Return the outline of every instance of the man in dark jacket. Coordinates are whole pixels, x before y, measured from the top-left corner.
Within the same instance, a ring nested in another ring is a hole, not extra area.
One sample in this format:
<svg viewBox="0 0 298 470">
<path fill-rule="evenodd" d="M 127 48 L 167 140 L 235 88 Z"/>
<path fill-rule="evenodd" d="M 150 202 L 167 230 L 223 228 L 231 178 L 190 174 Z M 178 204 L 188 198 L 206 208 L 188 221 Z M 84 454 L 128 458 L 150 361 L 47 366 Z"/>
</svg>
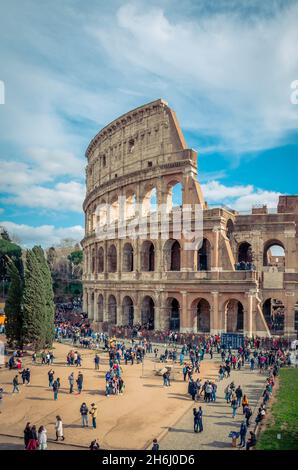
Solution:
<svg viewBox="0 0 298 470">
<path fill-rule="evenodd" d="M 244 447 L 245 445 L 246 436 L 247 430 L 247 426 L 245 421 L 244 420 L 241 424 L 240 429 L 240 440 L 239 447 Z"/>
<path fill-rule="evenodd" d="M 88 426 L 88 408 L 85 402 L 83 402 L 80 408 L 80 412 L 82 419 L 82 427 Z"/>
</svg>

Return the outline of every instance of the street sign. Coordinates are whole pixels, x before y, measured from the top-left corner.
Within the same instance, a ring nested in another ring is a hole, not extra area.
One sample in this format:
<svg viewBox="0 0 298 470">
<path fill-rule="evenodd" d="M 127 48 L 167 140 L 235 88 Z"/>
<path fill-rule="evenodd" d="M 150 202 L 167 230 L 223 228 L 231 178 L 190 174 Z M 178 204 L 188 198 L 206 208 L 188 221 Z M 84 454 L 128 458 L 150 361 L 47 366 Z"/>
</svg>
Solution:
<svg viewBox="0 0 298 470">
<path fill-rule="evenodd" d="M 222 333 L 221 336 L 221 347 L 225 346 L 226 348 L 237 349 L 244 346 L 244 336 L 243 334 L 233 333 Z"/>
</svg>

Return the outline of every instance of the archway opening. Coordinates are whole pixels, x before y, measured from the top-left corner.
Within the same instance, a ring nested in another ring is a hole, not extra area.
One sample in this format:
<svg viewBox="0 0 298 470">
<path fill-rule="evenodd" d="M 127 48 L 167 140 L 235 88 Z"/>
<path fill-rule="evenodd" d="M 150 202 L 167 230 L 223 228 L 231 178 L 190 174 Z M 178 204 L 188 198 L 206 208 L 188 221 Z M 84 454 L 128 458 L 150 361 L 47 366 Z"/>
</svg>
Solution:
<svg viewBox="0 0 298 470">
<path fill-rule="evenodd" d="M 130 243 L 126 243 L 123 248 L 123 271 L 126 272 L 132 272 L 134 269 L 134 263 L 133 248 L 131 244 Z"/>
<path fill-rule="evenodd" d="M 125 296 L 123 300 L 122 307 L 122 322 L 123 326 L 129 326 L 129 327 L 133 326 L 134 322 L 134 306 L 133 301 L 130 296 Z"/>
<path fill-rule="evenodd" d="M 234 224 L 232 220 L 230 219 L 228 219 L 226 227 L 226 232 L 227 238 L 231 241 L 233 236 L 234 226 Z"/>
<path fill-rule="evenodd" d="M 180 271 L 181 267 L 181 251 L 180 244 L 177 240 L 171 239 L 166 242 L 164 247 L 165 263 L 167 272 L 168 271 Z"/>
<path fill-rule="evenodd" d="M 285 309 L 284 305 L 282 301 L 278 299 L 268 298 L 263 304 L 263 311 L 264 317 L 266 321 L 271 334 L 283 334 L 284 330 L 285 314 Z"/>
<path fill-rule="evenodd" d="M 183 203 L 183 188 L 182 184 L 178 181 L 172 181 L 174 182 L 170 182 L 167 186 L 167 199 L 166 197 L 167 212 L 169 212 L 178 207 L 182 207 Z"/>
<path fill-rule="evenodd" d="M 116 324 L 117 322 L 117 304 L 116 299 L 114 295 L 110 295 L 108 301 L 108 320 L 110 324 Z"/>
<path fill-rule="evenodd" d="M 108 250 L 108 271 L 112 273 L 112 272 L 116 272 L 117 268 L 117 251 L 115 245 L 111 245 Z"/>
<path fill-rule="evenodd" d="M 98 252 L 98 272 L 101 273 L 104 271 L 104 251 L 103 247 L 99 247 Z"/>
<path fill-rule="evenodd" d="M 154 324 L 155 322 L 155 317 L 154 312 L 155 314 L 155 308 L 153 299 L 149 296 L 145 296 L 142 302 L 141 309 L 141 322 L 143 326 L 149 330 L 153 330 L 155 326 Z"/>
<path fill-rule="evenodd" d="M 151 272 L 155 270 L 155 252 L 154 245 L 151 241 L 147 240 L 143 242 L 141 250 L 141 270 L 147 272 Z"/>
<path fill-rule="evenodd" d="M 253 267 L 253 263 L 252 265 L 253 259 L 252 248 L 250 244 L 247 242 L 243 242 L 239 244 L 238 249 L 238 261 L 236 265 L 236 270 L 251 270 Z"/>
<path fill-rule="evenodd" d="M 243 332 L 244 328 L 244 310 L 243 306 L 241 302 L 235 299 L 227 300 L 225 312 L 226 316 L 226 331 L 229 332 Z"/>
<path fill-rule="evenodd" d="M 279 268 L 280 270 L 284 270 L 285 266 L 285 251 L 284 247 L 281 242 L 275 241 L 271 241 L 273 242 L 266 243 L 264 248 L 263 259 L 263 265 L 266 266 L 273 266 Z"/>
<path fill-rule="evenodd" d="M 206 271 L 210 270 L 211 264 L 211 259 L 210 261 L 211 255 L 211 246 L 209 240 L 205 238 L 203 238 L 202 244 L 197 253 L 197 267 L 198 271 Z"/>
<path fill-rule="evenodd" d="M 205 299 L 200 299 L 200 300 L 197 305 L 197 331 L 205 333 L 210 332 L 210 306 L 209 302 Z"/>
<path fill-rule="evenodd" d="M 157 195 L 156 188 L 153 186 L 149 186 L 145 191 L 144 196 L 142 202 L 142 215 L 145 216 L 149 215 L 151 212 L 155 212 L 157 209 Z"/>
<path fill-rule="evenodd" d="M 173 298 L 169 300 L 169 327 L 171 331 L 179 331 L 180 329 L 180 305 L 179 301 L 175 298 Z"/>
<path fill-rule="evenodd" d="M 98 316 L 97 321 L 99 322 L 103 322 L 104 304 L 104 302 L 102 294 L 101 293 L 98 297 Z"/>
</svg>

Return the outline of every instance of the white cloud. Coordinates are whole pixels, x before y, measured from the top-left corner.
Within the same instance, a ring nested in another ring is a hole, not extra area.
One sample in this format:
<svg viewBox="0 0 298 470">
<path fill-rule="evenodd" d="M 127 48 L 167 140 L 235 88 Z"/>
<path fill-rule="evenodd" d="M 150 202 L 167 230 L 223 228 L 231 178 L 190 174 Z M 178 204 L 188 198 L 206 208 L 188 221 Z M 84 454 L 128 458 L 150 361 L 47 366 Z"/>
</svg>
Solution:
<svg viewBox="0 0 298 470">
<path fill-rule="evenodd" d="M 50 188 L 40 186 L 36 186 L 16 188 L 13 196 L 1 199 L 3 202 L 15 204 L 19 206 L 24 206 L 34 208 L 42 208 L 51 209 L 57 211 L 61 211 L 82 212 L 82 206 L 85 193 L 85 186 L 75 181 L 70 181 L 66 183 L 61 182 Z"/>
<path fill-rule="evenodd" d="M 211 205 L 225 205 L 238 211 L 250 211 L 253 205 L 267 205 L 268 208 L 276 208 L 278 203 L 278 199 L 281 193 L 256 188 L 252 185 L 248 185 L 226 186 L 217 181 L 212 181 L 201 185 L 205 200 Z"/>
<path fill-rule="evenodd" d="M 6 228 L 10 235 L 17 237 L 21 242 L 21 245 L 27 248 L 31 247 L 36 244 L 39 244 L 46 248 L 54 245 L 58 245 L 63 239 L 70 238 L 76 242 L 80 242 L 84 235 L 84 230 L 82 226 L 78 225 L 69 227 L 57 228 L 52 225 L 43 225 L 35 227 L 24 224 L 18 224 L 8 221 L 2 221 L 0 225 Z"/>
</svg>

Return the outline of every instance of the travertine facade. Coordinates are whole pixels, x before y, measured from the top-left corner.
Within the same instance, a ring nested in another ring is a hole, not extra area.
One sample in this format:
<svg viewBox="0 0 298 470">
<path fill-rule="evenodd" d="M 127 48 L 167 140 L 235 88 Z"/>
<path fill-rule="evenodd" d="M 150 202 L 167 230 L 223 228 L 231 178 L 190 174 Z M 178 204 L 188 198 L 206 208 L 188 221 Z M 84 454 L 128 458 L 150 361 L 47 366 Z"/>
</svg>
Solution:
<svg viewBox="0 0 298 470">
<path fill-rule="evenodd" d="M 284 333 L 293 335 L 296 331 L 298 322 L 298 275 L 297 268 L 298 196 L 280 196 L 276 213 L 269 213 L 266 207 L 253 208 L 252 213 L 243 215 L 229 208 L 208 208 L 200 188 L 196 152 L 187 148 L 175 114 L 163 100 L 157 100 L 129 112 L 109 124 L 94 137 L 87 150 L 87 191 L 84 207 L 86 218 L 86 233 L 83 241 L 84 259 L 84 307 L 97 328 L 106 328 L 107 324 L 130 325 L 134 323 L 146 324 L 149 328 L 201 332 L 242 331 L 249 335 L 256 333 L 263 335 Z M 195 207 L 203 207 L 203 237 L 192 250 L 185 250 L 185 236 L 176 237 L 175 206 L 175 188 L 182 187 L 181 204 L 191 207 L 191 218 L 194 219 Z M 128 224 L 138 217 L 139 236 L 122 238 L 116 233 L 104 240 L 97 237 L 119 219 Z M 156 208 L 167 206 L 170 223 L 169 239 L 164 239 L 163 216 Z M 157 214 L 154 226 L 158 236 L 146 234 L 147 221 L 153 213 Z M 126 200 L 124 209 L 117 201 L 120 195 Z M 105 203 L 111 208 L 108 215 L 106 209 L 100 209 Z"/>
</svg>

